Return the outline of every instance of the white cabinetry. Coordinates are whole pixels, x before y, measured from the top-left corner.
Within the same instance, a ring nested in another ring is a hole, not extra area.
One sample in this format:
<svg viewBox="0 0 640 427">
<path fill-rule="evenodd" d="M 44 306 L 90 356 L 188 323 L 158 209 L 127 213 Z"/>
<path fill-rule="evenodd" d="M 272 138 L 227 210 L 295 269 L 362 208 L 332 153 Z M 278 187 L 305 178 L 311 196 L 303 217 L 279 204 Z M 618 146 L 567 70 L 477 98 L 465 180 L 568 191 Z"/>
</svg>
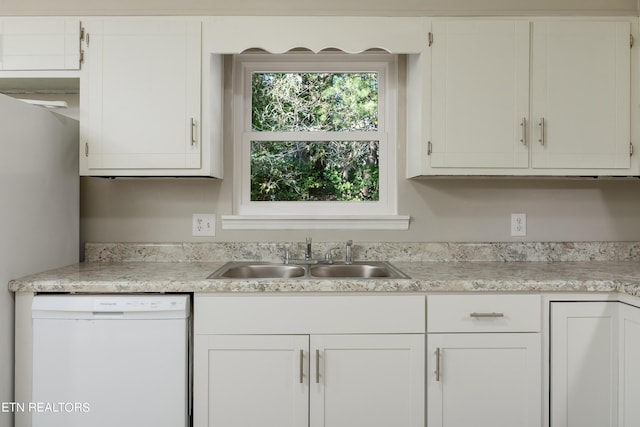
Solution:
<svg viewBox="0 0 640 427">
<path fill-rule="evenodd" d="M 630 166 L 630 102 L 631 86 L 630 23 L 625 21 L 535 21 L 533 25 L 532 80 L 532 168 L 579 169 L 613 169 L 628 170 Z"/>
<path fill-rule="evenodd" d="M 618 349 L 617 302 L 551 302 L 550 357 L 550 384 L 551 390 L 550 413 L 550 427 L 616 427 L 618 423 L 617 395 L 618 391 Z"/>
<path fill-rule="evenodd" d="M 431 105 L 420 114 L 410 115 L 410 126 L 422 127 L 422 131 L 411 130 L 408 151 L 408 176 L 431 175 L 638 175 L 637 162 L 631 158 L 631 53 L 630 37 L 636 26 L 631 20 L 549 19 L 511 20 L 444 19 L 432 21 L 432 46 L 421 53 L 419 61 L 415 55 L 409 60 L 409 85 L 421 85 L 425 79 L 429 89 L 409 94 L 410 105 Z M 422 97 L 422 104 L 414 97 Z"/>
<path fill-rule="evenodd" d="M 141 175 L 179 176 L 184 175 L 208 175 L 208 162 L 202 162 L 203 149 L 200 135 L 201 123 L 201 21 L 192 19 L 104 19 L 87 22 L 86 58 L 81 80 L 81 110 L 80 175 L 114 176 Z"/>
<path fill-rule="evenodd" d="M 311 427 L 350 427 L 354 425 L 416 427 L 424 427 L 424 297 L 216 297 L 197 295 L 195 299 L 194 381 L 194 426 L 228 427 L 253 425 Z M 388 323 L 377 333 L 371 333 L 381 323 Z"/>
<path fill-rule="evenodd" d="M 451 21 L 433 21 L 434 43 L 432 47 L 432 143 L 430 165 L 434 168 L 457 168 L 472 167 L 507 168 L 528 167 L 528 147 L 519 140 L 523 138 L 521 122 L 529 117 L 529 21 Z"/>
<path fill-rule="evenodd" d="M 195 372 L 196 407 L 195 426 L 257 426 L 302 427 L 308 424 L 308 401 L 309 397 L 308 364 L 309 337 L 301 335 L 196 335 Z M 207 400 L 201 400 L 199 394 L 202 390 L 207 394 Z M 201 401 L 207 408 L 198 407 Z"/>
<path fill-rule="evenodd" d="M 628 305 L 623 303 L 619 303 L 619 339 L 620 343 L 619 366 L 620 377 L 619 382 L 619 412 L 618 427 L 632 427 L 640 425 L 640 384 L 640 308 Z"/>
<path fill-rule="evenodd" d="M 472 425 L 511 427 L 539 427 L 541 423 L 541 336 L 540 297 L 535 295 L 429 295 L 428 299 L 427 346 L 427 426 L 432 427 L 454 427 Z"/>
<path fill-rule="evenodd" d="M 376 427 L 392 426 L 424 426 L 424 334 L 409 334 L 311 335 L 310 427 L 346 427 L 361 425 Z"/>
<path fill-rule="evenodd" d="M 0 70 L 17 70 L 21 71 L 32 70 L 78 70 L 80 66 L 81 56 L 80 52 L 81 24 L 79 19 L 75 18 L 0 18 Z"/>
</svg>

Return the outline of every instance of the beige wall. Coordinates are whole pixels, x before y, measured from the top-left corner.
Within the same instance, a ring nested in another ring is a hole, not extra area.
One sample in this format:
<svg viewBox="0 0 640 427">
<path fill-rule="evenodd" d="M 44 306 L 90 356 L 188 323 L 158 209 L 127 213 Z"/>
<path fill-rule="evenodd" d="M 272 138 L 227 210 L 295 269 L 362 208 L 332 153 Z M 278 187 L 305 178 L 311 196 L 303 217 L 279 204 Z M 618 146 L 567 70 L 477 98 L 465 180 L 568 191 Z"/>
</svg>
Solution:
<svg viewBox="0 0 640 427">
<path fill-rule="evenodd" d="M 81 234 L 85 241 L 155 242 L 257 240 L 302 240 L 307 234 L 321 240 L 398 241 L 502 241 L 517 240 L 509 236 L 510 213 L 516 212 L 528 213 L 528 233 L 526 241 L 640 240 L 640 180 L 488 179 L 451 179 L 399 180 L 399 213 L 412 215 L 410 230 L 401 232 L 336 231 L 304 232 L 218 231 L 216 238 L 195 238 L 191 236 L 191 213 L 231 214 L 231 149 L 229 140 L 225 149 L 225 180 L 198 179 L 122 179 L 82 178 L 81 183 Z M 100 2 L 81 0 L 0 0 L 0 15 L 95 14 L 125 15 L 130 14 L 195 14 L 364 15 L 549 15 L 562 14 L 585 15 L 638 15 L 638 0 L 349 0 L 304 1 L 300 0 L 215 0 L 104 0 Z M 400 137 L 399 176 L 404 176 L 404 135 Z"/>
<path fill-rule="evenodd" d="M 510 212 L 527 212 L 528 236 L 522 240 L 539 241 L 579 241 L 640 240 L 640 180 L 616 180 L 508 179 L 400 180 L 400 213 L 412 215 L 412 222 L 409 231 L 377 232 L 349 231 L 295 232 L 219 231 L 215 238 L 191 238 L 191 213 L 213 212 L 219 214 L 230 214 L 230 180 L 164 179 L 109 180 L 100 178 L 84 178 L 81 183 L 82 193 L 81 227 L 84 239 L 91 241 L 147 242 L 218 241 L 303 240 L 306 234 L 323 241 L 352 239 L 362 241 L 501 241 L 520 240 L 509 236 Z"/>
</svg>

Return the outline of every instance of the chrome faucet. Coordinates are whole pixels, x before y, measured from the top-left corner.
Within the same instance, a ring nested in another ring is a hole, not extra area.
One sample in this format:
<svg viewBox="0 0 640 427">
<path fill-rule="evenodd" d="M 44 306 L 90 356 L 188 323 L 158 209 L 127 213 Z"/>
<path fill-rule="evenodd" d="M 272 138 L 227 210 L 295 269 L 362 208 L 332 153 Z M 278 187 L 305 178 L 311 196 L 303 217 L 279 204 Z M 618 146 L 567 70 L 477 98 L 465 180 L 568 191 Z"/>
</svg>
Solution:
<svg viewBox="0 0 640 427">
<path fill-rule="evenodd" d="M 283 257 L 283 264 L 287 265 L 288 264 L 290 263 L 291 258 L 291 254 L 289 248 L 285 247 L 283 247 L 284 256 Z"/>
<path fill-rule="evenodd" d="M 312 239 L 311 237 L 307 237 L 306 240 L 305 259 L 306 261 L 310 261 L 312 258 Z"/>
<path fill-rule="evenodd" d="M 349 239 L 346 243 L 345 252 L 345 264 L 352 264 L 353 260 L 352 259 L 352 247 L 353 241 Z"/>
</svg>

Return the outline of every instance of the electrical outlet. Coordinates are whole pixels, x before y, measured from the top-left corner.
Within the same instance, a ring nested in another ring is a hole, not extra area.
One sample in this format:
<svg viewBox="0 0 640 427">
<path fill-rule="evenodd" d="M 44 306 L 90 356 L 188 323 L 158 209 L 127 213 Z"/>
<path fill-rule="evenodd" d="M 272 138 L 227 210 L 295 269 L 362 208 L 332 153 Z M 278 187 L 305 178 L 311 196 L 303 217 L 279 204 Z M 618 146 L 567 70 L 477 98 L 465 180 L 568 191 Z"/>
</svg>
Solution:
<svg viewBox="0 0 640 427">
<path fill-rule="evenodd" d="M 511 213 L 511 236 L 526 236 L 526 213 Z"/>
<path fill-rule="evenodd" d="M 216 214 L 193 214 L 192 221 L 192 236 L 215 236 L 216 226 Z"/>
</svg>

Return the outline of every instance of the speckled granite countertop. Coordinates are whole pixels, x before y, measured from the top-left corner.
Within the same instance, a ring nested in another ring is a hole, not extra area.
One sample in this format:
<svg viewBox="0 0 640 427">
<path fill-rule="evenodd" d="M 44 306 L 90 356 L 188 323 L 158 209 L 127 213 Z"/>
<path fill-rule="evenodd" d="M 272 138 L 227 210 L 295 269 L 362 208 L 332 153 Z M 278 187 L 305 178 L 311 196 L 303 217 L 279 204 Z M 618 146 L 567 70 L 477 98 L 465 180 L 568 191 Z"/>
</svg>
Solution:
<svg viewBox="0 0 640 427">
<path fill-rule="evenodd" d="M 421 243 L 353 243 L 353 257 L 358 260 L 387 260 L 408 275 L 410 279 L 227 279 L 206 279 L 226 261 L 251 260 L 279 262 L 283 246 L 298 254 L 303 248 L 300 242 L 214 242 L 210 243 L 89 243 L 85 246 L 86 262 L 40 273 L 11 281 L 8 286 L 11 291 L 40 292 L 117 293 L 146 292 L 216 292 L 239 293 L 264 292 L 453 292 L 472 291 L 519 292 L 617 292 L 640 297 L 640 242 L 575 242 Z M 329 248 L 345 246 L 339 242 L 314 242 L 314 254 L 322 254 Z M 338 249 L 336 259 L 344 256 Z"/>
<path fill-rule="evenodd" d="M 223 265 L 223 262 L 87 262 L 52 270 L 11 281 L 8 288 L 12 291 L 42 292 L 117 293 L 144 292 L 228 292 L 232 293 L 257 292 L 449 292 L 472 291 L 522 292 L 618 292 L 640 297 L 640 263 L 633 261 L 526 262 L 392 262 L 395 266 L 411 277 L 410 279 L 259 279 L 207 279 L 208 275 Z"/>
</svg>

